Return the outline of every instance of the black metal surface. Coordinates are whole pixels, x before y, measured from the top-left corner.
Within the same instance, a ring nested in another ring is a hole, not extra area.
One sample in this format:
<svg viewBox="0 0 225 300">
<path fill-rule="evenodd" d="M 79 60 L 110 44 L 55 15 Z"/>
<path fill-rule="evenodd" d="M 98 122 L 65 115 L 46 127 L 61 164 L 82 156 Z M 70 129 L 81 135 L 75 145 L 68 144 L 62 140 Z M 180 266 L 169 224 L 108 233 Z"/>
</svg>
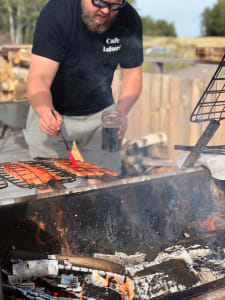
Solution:
<svg viewBox="0 0 225 300">
<path fill-rule="evenodd" d="M 225 145 L 219 145 L 217 146 L 206 146 L 205 149 L 206 149 L 205 152 L 207 152 L 207 153 L 211 151 L 219 151 L 217 152 L 221 151 L 221 154 L 224 154 L 225 152 Z M 179 145 L 174 145 L 174 149 L 176 150 L 191 151 L 195 148 L 193 146 Z"/>
<path fill-rule="evenodd" d="M 61 178 L 57 181 L 60 183 L 68 183 L 73 182 L 77 179 L 76 175 L 72 174 L 70 174 L 60 169 L 51 168 L 48 164 L 48 166 L 38 161 L 21 161 L 21 163 L 29 164 L 30 165 L 44 168 L 48 171 L 54 172 Z M 5 172 L 3 165 L 5 163 L 1 163 L 0 166 L 0 178 L 2 178 L 21 188 L 27 188 L 31 189 L 36 187 L 43 188 L 51 186 L 52 181 L 48 182 L 51 184 L 46 183 L 35 185 L 36 184 L 31 184 L 16 178 Z"/>
<path fill-rule="evenodd" d="M 14 248 L 19 250 L 58 254 L 81 254 L 90 256 L 94 253 L 99 252 L 113 254 L 118 250 L 132 255 L 137 252 L 144 252 L 150 260 L 162 249 L 182 238 L 184 233 L 191 222 L 204 220 L 210 218 L 211 214 L 217 212 L 225 215 L 224 185 L 218 186 L 211 177 L 208 170 L 200 168 L 196 171 L 185 170 L 178 173 L 172 172 L 167 174 L 141 177 L 116 182 L 112 185 L 100 188 L 93 187 L 83 191 L 52 195 L 48 194 L 37 197 L 31 196 L 17 201 L 13 204 L 0 206 L 0 234 L 1 238 L 0 257 L 4 256 L 8 250 Z M 199 234 L 198 228 L 191 234 Z"/>
<path fill-rule="evenodd" d="M 200 122 L 213 120 L 220 121 L 225 118 L 225 55 L 224 55 L 216 71 L 206 89 L 198 102 L 191 115 L 190 120 L 193 122 Z"/>
<path fill-rule="evenodd" d="M 215 120 L 211 120 L 207 127 L 203 133 L 200 137 L 193 149 L 184 162 L 182 166 L 182 168 L 184 168 L 193 167 L 195 163 L 213 136 L 220 125 L 220 123 L 219 122 Z"/>
</svg>

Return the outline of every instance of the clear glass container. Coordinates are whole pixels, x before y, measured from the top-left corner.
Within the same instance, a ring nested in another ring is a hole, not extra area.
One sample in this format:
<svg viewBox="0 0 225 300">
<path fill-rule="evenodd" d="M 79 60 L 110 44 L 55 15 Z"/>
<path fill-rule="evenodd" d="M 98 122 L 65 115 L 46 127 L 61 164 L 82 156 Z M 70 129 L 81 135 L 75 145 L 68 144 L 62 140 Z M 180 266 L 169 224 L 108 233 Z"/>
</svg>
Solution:
<svg viewBox="0 0 225 300">
<path fill-rule="evenodd" d="M 121 142 L 118 137 L 118 133 L 120 125 L 122 121 L 122 114 L 117 111 L 106 111 L 102 113 L 101 122 L 102 120 L 102 149 L 112 152 L 119 151 L 121 150 Z"/>
</svg>

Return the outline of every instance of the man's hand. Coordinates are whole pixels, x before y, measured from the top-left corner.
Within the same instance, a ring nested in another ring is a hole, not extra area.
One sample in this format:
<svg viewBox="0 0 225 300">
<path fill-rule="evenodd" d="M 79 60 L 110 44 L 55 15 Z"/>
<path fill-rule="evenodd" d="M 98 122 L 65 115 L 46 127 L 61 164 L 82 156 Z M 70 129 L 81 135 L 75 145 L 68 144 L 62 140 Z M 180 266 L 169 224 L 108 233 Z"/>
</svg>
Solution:
<svg viewBox="0 0 225 300">
<path fill-rule="evenodd" d="M 60 134 L 60 127 L 63 121 L 62 118 L 58 112 L 54 110 L 54 115 L 55 113 L 56 119 L 53 115 L 51 111 L 51 109 L 47 109 L 40 117 L 39 122 L 39 126 L 41 130 L 45 133 L 49 135 L 59 136 Z"/>
</svg>

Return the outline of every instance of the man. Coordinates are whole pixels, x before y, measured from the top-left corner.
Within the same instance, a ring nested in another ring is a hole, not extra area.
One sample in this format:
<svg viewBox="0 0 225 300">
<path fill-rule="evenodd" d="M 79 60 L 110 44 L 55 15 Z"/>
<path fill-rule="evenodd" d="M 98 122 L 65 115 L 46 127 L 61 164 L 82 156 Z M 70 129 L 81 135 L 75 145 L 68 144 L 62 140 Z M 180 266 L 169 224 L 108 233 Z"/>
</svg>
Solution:
<svg viewBox="0 0 225 300">
<path fill-rule="evenodd" d="M 50 0 L 43 9 L 38 19 L 34 35 L 31 63 L 28 78 L 28 97 L 32 106 L 27 121 L 26 136 L 31 156 L 58 157 L 67 157 L 67 153 L 60 135 L 60 127 L 70 144 L 75 139 L 84 160 L 104 167 L 120 173 L 120 153 L 103 151 L 101 147 L 101 115 L 103 111 L 115 109 L 124 116 L 118 134 L 120 139 L 123 139 L 127 126 L 127 115 L 140 94 L 142 83 L 142 71 L 141 67 L 143 60 L 142 37 L 142 27 L 141 20 L 134 8 L 123 0 Z M 119 64 L 122 71 L 122 81 L 118 101 L 115 107 L 111 86 L 113 74 Z M 51 114 L 53 108 L 56 118 Z"/>
</svg>

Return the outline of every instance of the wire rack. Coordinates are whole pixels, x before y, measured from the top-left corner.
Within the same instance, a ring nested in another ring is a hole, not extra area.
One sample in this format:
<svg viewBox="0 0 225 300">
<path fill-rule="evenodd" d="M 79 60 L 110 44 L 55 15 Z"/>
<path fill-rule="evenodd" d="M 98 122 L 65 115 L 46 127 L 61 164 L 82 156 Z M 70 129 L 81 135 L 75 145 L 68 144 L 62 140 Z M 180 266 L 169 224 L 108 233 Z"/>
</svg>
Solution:
<svg viewBox="0 0 225 300">
<path fill-rule="evenodd" d="M 212 78 L 203 94 L 198 102 L 191 115 L 190 120 L 193 122 L 201 122 L 213 120 L 220 121 L 225 118 L 225 55 L 224 55 L 215 73 Z"/>
</svg>

